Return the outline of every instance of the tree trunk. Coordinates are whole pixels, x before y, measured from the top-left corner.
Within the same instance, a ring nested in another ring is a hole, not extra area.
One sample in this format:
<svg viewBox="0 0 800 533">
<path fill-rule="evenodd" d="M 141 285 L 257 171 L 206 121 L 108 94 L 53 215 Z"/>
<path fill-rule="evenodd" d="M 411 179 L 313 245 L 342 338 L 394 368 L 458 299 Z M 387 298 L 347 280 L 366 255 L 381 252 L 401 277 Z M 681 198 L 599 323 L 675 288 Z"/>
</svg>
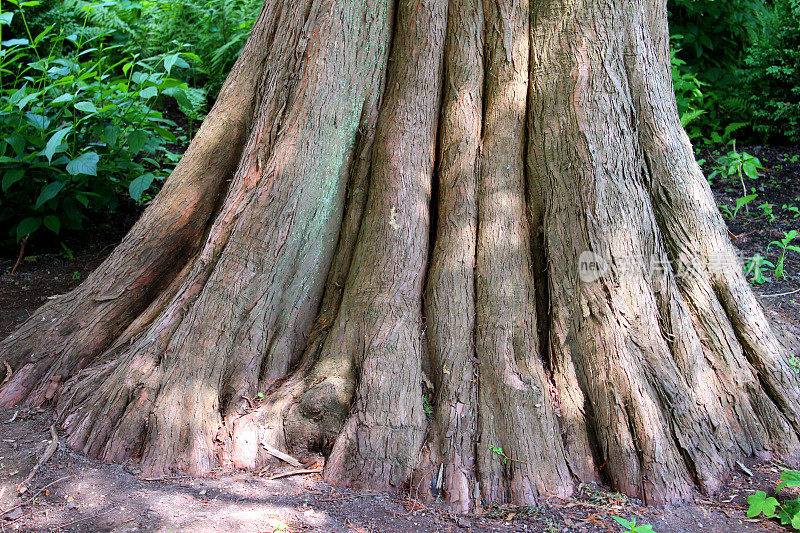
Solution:
<svg viewBox="0 0 800 533">
<path fill-rule="evenodd" d="M 483 0 L 300 0 L 267 3 L 212 112 L 161 192 L 117 249 L 79 288 L 46 304 L 0 345 L 15 374 L 0 390 L 1 405 L 54 403 L 71 447 L 107 461 L 138 459 L 151 476 L 178 469 L 200 475 L 218 467 L 259 468 L 270 460 L 267 445 L 304 457 L 325 456 L 325 478 L 335 484 L 391 490 L 411 489 L 420 498 L 439 492 L 460 512 L 482 502 L 533 503 L 545 495 L 568 495 L 577 481 L 601 481 L 649 503 L 673 502 L 716 491 L 738 458 L 754 455 L 788 456 L 800 442 L 800 388 L 785 347 L 749 288 L 678 116 L 670 78 L 666 6 L 663 1 Z"/>
</svg>

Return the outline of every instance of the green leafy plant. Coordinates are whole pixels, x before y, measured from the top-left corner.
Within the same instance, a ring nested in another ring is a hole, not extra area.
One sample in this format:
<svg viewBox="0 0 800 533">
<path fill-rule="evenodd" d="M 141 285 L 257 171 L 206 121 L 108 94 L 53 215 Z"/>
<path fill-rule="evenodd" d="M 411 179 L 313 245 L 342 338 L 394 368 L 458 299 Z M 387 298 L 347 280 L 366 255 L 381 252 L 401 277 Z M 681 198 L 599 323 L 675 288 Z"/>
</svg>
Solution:
<svg viewBox="0 0 800 533">
<path fill-rule="evenodd" d="M 652 525 L 647 524 L 643 525 L 637 525 L 635 517 L 629 521 L 621 517 L 617 516 L 611 516 L 611 518 L 624 528 L 624 533 L 653 533 Z"/>
<path fill-rule="evenodd" d="M 733 209 L 726 205 L 722 204 L 718 206 L 724 217 L 730 220 L 734 220 L 737 216 L 742 207 L 745 207 L 754 200 L 755 200 L 757 196 L 756 194 L 752 194 L 736 199 L 736 203 Z"/>
<path fill-rule="evenodd" d="M 497 455 L 501 458 L 501 462 L 505 465 L 510 461 L 514 462 L 523 463 L 523 464 L 526 462 L 515 459 L 513 459 L 504 452 L 503 448 L 498 446 L 490 445 L 489 450 Z"/>
<path fill-rule="evenodd" d="M 503 464 L 507 464 L 507 463 L 510 459 L 505 453 L 502 447 L 495 446 L 490 444 L 489 449 L 489 450 L 494 453 L 500 457 Z"/>
<path fill-rule="evenodd" d="M 56 33 L 55 28 L 48 27 L 37 35 L 3 42 L 0 55 L 0 162 L 4 166 L 0 186 L 0 230 L 18 241 L 44 227 L 57 235 L 63 228 L 79 229 L 87 211 L 112 211 L 117 207 L 121 193 L 125 192 L 135 201 L 143 201 L 149 188 L 167 175 L 180 156 L 169 149 L 178 139 L 169 129 L 176 126 L 156 106 L 165 98 L 172 98 L 183 108 L 196 110 L 188 85 L 169 74 L 189 65 L 181 51 L 149 58 L 133 55 L 122 61 L 111 60 L 119 45 L 108 44 L 108 34 L 98 33 L 93 35 Z M 24 8 L 32 2 L 25 2 L 16 13 L 27 27 Z"/>
<path fill-rule="evenodd" d="M 207 78 L 212 92 L 216 93 L 227 75 L 248 37 L 263 4 L 261 0 L 152 0 L 148 2 L 142 2 L 142 10 L 139 21 L 139 31 L 134 42 L 145 43 L 145 48 L 155 52 L 165 52 L 163 35 L 169 35 L 177 41 L 189 45 L 191 50 L 199 56 L 202 72 Z"/>
<path fill-rule="evenodd" d="M 700 80 L 696 70 L 692 68 L 680 57 L 685 38 L 683 34 L 672 34 L 671 39 L 670 57 L 671 73 L 678 109 L 682 125 L 692 141 L 701 141 L 706 144 L 727 144 L 731 142 L 735 132 L 748 125 L 748 122 L 742 121 L 723 123 L 715 108 L 719 107 L 718 98 L 713 89 L 712 85 Z M 708 92 L 704 87 L 709 87 Z"/>
<path fill-rule="evenodd" d="M 74 260 L 74 252 L 67 246 L 62 242 L 60 245 L 62 249 L 61 253 L 60 251 L 60 256 L 70 261 Z"/>
<path fill-rule="evenodd" d="M 796 373 L 800 374 L 800 359 L 797 354 L 792 354 L 789 358 L 789 362 L 792 367 Z"/>
<path fill-rule="evenodd" d="M 774 222 L 777 218 L 773 211 L 774 204 L 765 203 L 758 206 L 758 207 L 762 212 L 762 216 L 770 222 Z"/>
<path fill-rule="evenodd" d="M 711 0 L 671 0 L 668 4 L 673 45 L 682 63 L 677 68 L 686 81 L 694 77 L 702 91 L 702 99 L 695 100 L 693 107 L 703 111 L 694 117 L 687 131 L 693 141 L 708 144 L 729 143 L 734 133 L 750 125 L 752 113 L 748 111 L 740 86 L 739 70 L 742 65 L 742 50 L 749 44 L 751 35 L 761 28 L 760 13 L 765 10 L 761 0 L 733 0 L 722 2 Z M 680 108 L 682 95 L 677 93 Z"/>
<path fill-rule="evenodd" d="M 759 175 L 759 170 L 764 169 L 759 159 L 746 152 L 740 152 L 736 150 L 734 141 L 732 149 L 726 155 L 722 156 L 717 160 L 717 164 L 709 178 L 714 178 L 717 174 L 730 179 L 737 177 L 742 187 L 743 195 L 747 195 L 747 189 L 744 179 L 745 176 L 751 179 L 757 179 Z"/>
<path fill-rule="evenodd" d="M 757 491 L 748 497 L 748 501 L 749 507 L 747 511 L 747 517 L 752 518 L 763 514 L 768 518 L 775 517 L 779 503 L 777 499 L 773 497 L 768 497 L 766 493 L 762 491 Z"/>
<path fill-rule="evenodd" d="M 745 265 L 745 275 L 752 275 L 750 280 L 752 283 L 763 284 L 769 280 L 763 274 L 770 269 L 774 269 L 775 265 L 759 254 L 755 254 Z"/>
<path fill-rule="evenodd" d="M 793 218 L 797 218 L 800 217 L 800 208 L 794 205 L 790 204 L 782 204 L 782 209 L 790 212 L 793 216 Z"/>
<path fill-rule="evenodd" d="M 777 518 L 784 526 L 790 526 L 796 530 L 800 530 L 800 499 L 796 498 L 790 499 L 781 503 L 775 497 L 769 496 L 763 491 L 757 491 L 748 497 L 748 504 L 747 517 L 752 518 L 763 516 L 766 518 Z M 781 481 L 776 488 L 777 493 L 785 487 L 796 487 L 800 486 L 800 472 L 791 470 L 784 470 L 780 477 Z"/>
<path fill-rule="evenodd" d="M 792 230 L 784 233 L 784 237 L 779 241 L 771 241 L 768 246 L 767 251 L 774 245 L 780 250 L 781 254 L 774 268 L 774 273 L 776 278 L 783 279 L 786 277 L 785 266 L 785 262 L 787 254 L 790 251 L 800 253 L 800 247 L 791 244 L 798 236 L 798 230 Z"/>
<path fill-rule="evenodd" d="M 184 71 L 182 79 L 195 85 L 204 85 L 212 95 L 217 93 L 248 37 L 263 3 L 259 0 L 129 0 L 107 1 L 85 0 L 63 0 L 52 4 L 37 15 L 37 23 L 43 27 L 52 24 L 73 31 L 80 23 L 87 8 L 91 8 L 89 19 L 89 31 L 110 33 L 116 42 L 122 45 L 123 52 L 152 56 L 171 53 L 172 49 L 184 47 L 194 54 L 195 68 Z"/>
<path fill-rule="evenodd" d="M 800 472 L 792 470 L 784 470 L 781 474 L 780 478 L 781 482 L 776 488 L 777 492 L 786 487 L 800 487 Z"/>
<path fill-rule="evenodd" d="M 758 29 L 752 32 L 751 44 L 745 48 L 743 67 L 739 73 L 740 85 L 753 118 L 754 130 L 764 138 L 780 142 L 800 142 L 800 2 L 796 0 L 777 0 L 763 4 L 765 8 L 758 20 Z"/>
<path fill-rule="evenodd" d="M 434 411 L 433 405 L 432 402 L 429 397 L 425 396 L 423 398 L 423 408 L 424 412 L 428 415 L 432 415 Z"/>
<path fill-rule="evenodd" d="M 671 72 L 679 114 L 682 125 L 692 140 L 703 135 L 698 127 L 692 125 L 696 120 L 706 113 L 704 106 L 704 96 L 701 88 L 704 84 L 700 82 L 694 73 L 687 71 L 684 67 L 687 63 L 678 57 L 679 46 L 678 44 L 683 37 L 682 35 L 674 35 L 670 37 L 673 44 L 670 49 Z"/>
</svg>

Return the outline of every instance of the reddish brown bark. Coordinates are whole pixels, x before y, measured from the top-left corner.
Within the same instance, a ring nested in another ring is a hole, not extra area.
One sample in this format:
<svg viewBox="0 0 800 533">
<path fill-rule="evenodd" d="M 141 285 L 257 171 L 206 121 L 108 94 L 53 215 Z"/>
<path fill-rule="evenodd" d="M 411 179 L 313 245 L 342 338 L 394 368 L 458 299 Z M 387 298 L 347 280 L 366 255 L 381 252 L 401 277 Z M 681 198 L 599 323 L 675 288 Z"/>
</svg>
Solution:
<svg viewBox="0 0 800 533">
<path fill-rule="evenodd" d="M 266 447 L 326 458 L 325 478 L 335 484 L 393 490 L 409 488 L 422 499 L 439 492 L 460 512 L 491 501 L 530 504 L 547 495 L 567 495 L 577 481 L 601 481 L 650 503 L 673 502 L 716 491 L 736 460 L 747 455 L 789 455 L 800 442 L 800 387 L 785 346 L 744 279 L 722 220 L 678 118 L 669 69 L 664 1 L 485 0 L 349 1 L 268 2 L 219 100 L 164 189 L 118 248 L 78 289 L 45 305 L 0 345 L 0 357 L 13 366 L 14 377 L 0 389 L 0 404 L 53 402 L 71 447 L 111 462 L 137 458 L 151 475 L 177 469 L 201 474 L 217 467 L 259 468 L 271 459 Z M 591 260 L 608 264 L 604 271 L 586 272 Z"/>
<path fill-rule="evenodd" d="M 441 490 L 453 508 L 466 511 L 471 507 L 478 491 L 476 466 L 477 414 L 477 374 L 474 336 L 475 320 L 475 279 L 474 274 L 478 226 L 477 195 L 481 140 L 483 69 L 483 6 L 480 0 L 450 2 L 444 68 L 444 92 L 439 130 L 438 171 L 438 218 L 428 277 L 425 304 L 431 375 L 435 390 L 435 428 L 429 441 L 434 464 L 440 461 L 441 466 L 429 468 L 426 478 L 439 478 L 439 468 L 442 472 Z"/>
</svg>

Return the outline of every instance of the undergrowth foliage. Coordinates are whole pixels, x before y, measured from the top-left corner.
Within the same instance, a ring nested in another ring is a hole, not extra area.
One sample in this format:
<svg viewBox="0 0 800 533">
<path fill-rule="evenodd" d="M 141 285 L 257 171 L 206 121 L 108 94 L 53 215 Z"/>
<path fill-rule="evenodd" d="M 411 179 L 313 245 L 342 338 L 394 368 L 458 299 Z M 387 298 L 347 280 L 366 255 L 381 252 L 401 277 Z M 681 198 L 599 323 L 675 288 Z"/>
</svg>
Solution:
<svg viewBox="0 0 800 533">
<path fill-rule="evenodd" d="M 753 44 L 748 50 L 742 75 L 743 86 L 749 95 L 748 106 L 752 111 L 755 120 L 754 130 L 764 137 L 780 142 L 800 142 L 800 0 L 776 0 L 773 6 L 762 15 L 762 29 L 755 34 Z"/>
<path fill-rule="evenodd" d="M 775 497 L 769 496 L 763 491 L 757 491 L 748 497 L 748 505 L 747 516 L 750 518 L 758 517 L 762 515 L 767 518 L 773 518 L 777 519 L 784 525 L 796 530 L 800 530 L 800 498 L 790 498 L 780 503 Z M 792 470 L 784 470 L 780 477 L 781 481 L 776 488 L 776 494 L 786 487 L 800 487 L 800 472 Z"/>
<path fill-rule="evenodd" d="M 1 23 L 7 26 L 16 20 L 24 36 L 3 41 L 0 56 L 0 160 L 3 168 L 0 185 L 0 239 L 20 240 L 44 228 L 58 234 L 63 229 L 79 229 L 87 211 L 114 210 L 126 192 L 135 202 L 146 199 L 151 185 L 165 178 L 179 158 L 171 149 L 179 140 L 174 132 L 176 125 L 158 108 L 170 98 L 187 116 L 200 118 L 205 102 L 205 94 L 172 75 L 189 69 L 194 56 L 178 50 L 149 57 L 125 52 L 122 44 L 115 43 L 109 31 L 90 26 L 95 7 L 83 6 L 83 26 L 73 25 L 60 30 L 51 25 L 34 34 L 24 11 L 37 6 L 37 2 L 24 2 L 17 10 L 6 12 Z"/>
<path fill-rule="evenodd" d="M 715 0 L 669 0 L 670 28 L 673 39 L 673 47 L 679 60 L 678 71 L 683 77 L 697 84 L 691 109 L 703 111 L 694 115 L 692 125 L 687 128 L 693 141 L 708 144 L 726 143 L 731 140 L 733 132 L 749 125 L 750 115 L 740 82 L 739 70 L 753 34 L 760 27 L 762 15 L 767 8 L 764 0 L 729 0 L 722 2 Z M 681 106 L 681 92 L 677 92 L 678 100 Z M 676 65 L 673 59 L 673 72 Z"/>
<path fill-rule="evenodd" d="M 89 7 L 88 19 L 90 27 L 89 32 L 110 34 L 118 42 L 123 44 L 126 51 L 147 56 L 169 53 L 177 46 L 185 46 L 197 57 L 196 70 L 192 71 L 193 83 L 203 83 L 212 95 L 217 93 L 247 39 L 263 2 L 259 0 L 155 0 L 141 1 L 129 0 L 100 2 L 89 0 L 64 0 L 42 11 L 38 16 L 39 24 L 48 24 L 75 29 L 75 20 Z"/>
<path fill-rule="evenodd" d="M 676 84 L 676 94 L 684 123 L 693 142 L 707 144 L 725 144 L 731 141 L 734 133 L 751 140 L 781 142 L 797 142 L 800 138 L 800 0 L 730 0 L 723 2 L 715 0 L 671 0 L 669 4 L 673 51 L 673 78 Z"/>
</svg>

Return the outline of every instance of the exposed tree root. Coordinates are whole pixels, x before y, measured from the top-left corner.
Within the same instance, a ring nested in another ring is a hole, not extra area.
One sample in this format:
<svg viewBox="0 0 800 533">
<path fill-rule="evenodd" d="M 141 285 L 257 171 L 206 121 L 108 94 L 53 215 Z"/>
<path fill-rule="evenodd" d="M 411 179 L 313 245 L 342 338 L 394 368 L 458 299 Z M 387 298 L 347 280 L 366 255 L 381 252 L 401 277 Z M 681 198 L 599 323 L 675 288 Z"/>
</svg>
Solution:
<svg viewBox="0 0 800 533">
<path fill-rule="evenodd" d="M 424 435 L 424 417 L 422 401 L 422 288 L 428 249 L 430 182 L 433 165 L 447 6 L 444 0 L 431 0 L 418 3 L 400 3 L 397 19 L 398 26 L 405 29 L 395 37 L 389 64 L 386 93 L 376 131 L 369 197 L 336 328 L 330 333 L 323 350 L 348 350 L 357 370 L 358 380 L 349 416 L 331 451 L 324 478 L 339 484 L 397 489 L 405 487 L 416 464 Z"/>
<path fill-rule="evenodd" d="M 478 497 L 476 466 L 477 412 L 477 375 L 474 337 L 475 319 L 475 283 L 474 274 L 477 238 L 477 182 L 479 171 L 482 113 L 483 63 L 483 6 L 480 0 L 450 2 L 444 69 L 444 90 L 439 137 L 438 201 L 439 205 L 435 239 L 429 268 L 425 306 L 431 373 L 436 393 L 434 400 L 437 428 L 430 432 L 431 448 L 443 465 L 441 488 L 447 501 L 457 510 L 468 511 Z M 428 493 L 423 481 L 418 497 L 423 497 Z"/>
<path fill-rule="evenodd" d="M 259 43 L 271 43 L 277 24 L 276 9 L 264 8 L 253 34 L 223 87 L 215 104 L 185 154 L 157 197 L 118 247 L 80 286 L 69 294 L 48 302 L 11 335 L 0 343 L 0 351 L 18 372 L 15 380 L 0 391 L 0 405 L 10 405 L 22 401 L 37 406 L 47 400 L 47 384 L 53 381 L 64 381 L 76 372 L 92 363 L 100 354 L 117 341 L 129 324 L 155 300 L 166 296 L 165 291 L 186 260 L 200 247 L 210 220 L 217 207 L 217 197 L 221 194 L 239 162 L 256 104 L 255 93 L 269 46 L 260 47 Z"/>
<path fill-rule="evenodd" d="M 283 129 L 274 134 L 273 98 L 258 111 L 242 162 L 201 251 L 181 278 L 176 291 L 153 312 L 144 313 L 152 320 L 132 338 L 130 347 L 120 345 L 106 354 L 108 362 L 77 375 L 63 393 L 60 408 L 72 446 L 113 461 L 141 452 L 143 467 L 154 476 L 174 467 L 202 474 L 220 462 L 222 412 L 232 409 L 242 396 L 255 396 L 259 384 L 284 376 L 303 348 L 317 310 L 340 228 L 345 184 L 353 159 L 357 126 L 369 126 L 386 55 L 382 41 L 389 27 L 387 14 L 372 21 L 373 27 L 359 21 L 345 42 L 351 50 L 358 46 L 359 54 L 325 47 L 325 37 L 341 39 L 341 21 L 335 16 L 322 17 L 314 29 L 320 40 L 309 46 L 303 36 L 308 30 L 301 5 L 286 17 L 297 16 L 298 23 L 283 23 L 290 33 L 284 55 L 292 60 L 298 45 L 302 54 L 326 59 L 339 68 L 342 76 L 352 71 L 358 81 L 341 90 L 338 77 L 327 79 L 308 62 L 298 62 L 298 76 L 309 84 L 295 84 L 282 108 Z M 296 150 L 294 138 L 309 138 L 311 154 Z M 338 16 L 358 20 L 356 6 L 347 6 Z M 315 125 L 320 122 L 339 123 L 339 129 L 320 130 Z M 286 213 L 312 213 L 311 217 L 286 220 Z M 205 364 L 207 353 L 215 353 L 216 364 Z M 266 80 L 266 87 L 279 86 L 283 82 Z M 375 46 L 364 47 L 368 34 Z"/>
</svg>

